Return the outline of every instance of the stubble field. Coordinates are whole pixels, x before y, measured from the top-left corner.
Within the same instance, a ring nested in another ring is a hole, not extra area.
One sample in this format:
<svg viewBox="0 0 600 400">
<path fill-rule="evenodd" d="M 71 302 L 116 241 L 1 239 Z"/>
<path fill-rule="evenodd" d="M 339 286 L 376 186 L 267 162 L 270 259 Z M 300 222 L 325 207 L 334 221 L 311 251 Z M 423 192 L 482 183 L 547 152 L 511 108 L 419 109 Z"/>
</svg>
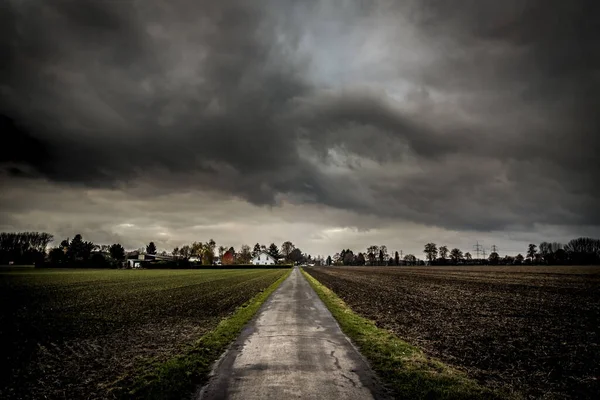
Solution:
<svg viewBox="0 0 600 400">
<path fill-rule="evenodd" d="M 600 267 L 341 267 L 325 268 L 305 268 L 312 276 L 331 289 L 358 313 L 377 322 L 378 326 L 391 330 L 405 340 L 424 349 L 426 353 L 461 369 L 488 387 L 504 389 L 529 398 L 561 399 L 566 398 L 598 398 L 600 392 Z"/>
<path fill-rule="evenodd" d="M 0 355 L 2 362 L 0 373 L 0 398 L 104 398 L 111 383 L 150 359 L 156 360 L 167 359 L 217 325 L 219 321 L 285 274 L 285 269 L 225 270 L 58 270 L 12 269 L 3 268 L 0 272 Z"/>
</svg>

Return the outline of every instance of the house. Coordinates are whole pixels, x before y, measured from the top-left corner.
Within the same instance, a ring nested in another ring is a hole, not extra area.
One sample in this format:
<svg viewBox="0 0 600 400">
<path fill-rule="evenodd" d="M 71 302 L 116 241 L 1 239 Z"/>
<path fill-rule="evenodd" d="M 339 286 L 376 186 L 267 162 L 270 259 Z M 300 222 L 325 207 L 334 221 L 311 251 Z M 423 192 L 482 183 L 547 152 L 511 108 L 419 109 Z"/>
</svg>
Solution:
<svg viewBox="0 0 600 400">
<path fill-rule="evenodd" d="M 150 262 L 154 260 L 154 258 L 142 253 L 138 251 L 134 251 L 127 254 L 126 257 L 127 266 L 130 268 L 141 268 L 145 264 Z"/>
<path fill-rule="evenodd" d="M 256 255 L 256 256 L 252 258 L 251 263 L 255 265 L 272 265 L 276 264 L 276 261 L 272 256 L 265 252 L 261 252 Z"/>
<path fill-rule="evenodd" d="M 172 261 L 174 257 L 167 255 L 149 254 L 145 254 L 138 251 L 127 253 L 126 258 L 128 268 L 140 268 L 149 263 L 159 261 Z"/>
</svg>

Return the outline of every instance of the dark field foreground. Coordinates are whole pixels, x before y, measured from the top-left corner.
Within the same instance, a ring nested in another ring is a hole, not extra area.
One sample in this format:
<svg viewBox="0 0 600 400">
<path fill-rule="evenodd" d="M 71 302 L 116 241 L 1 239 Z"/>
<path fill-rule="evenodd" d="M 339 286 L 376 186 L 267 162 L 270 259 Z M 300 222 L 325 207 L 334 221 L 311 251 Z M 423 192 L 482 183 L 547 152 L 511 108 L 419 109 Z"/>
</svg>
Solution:
<svg viewBox="0 0 600 400">
<path fill-rule="evenodd" d="M 0 314 L 0 398 L 68 398 L 106 398 L 108 386 L 118 378 L 133 371 L 150 358 L 157 360 L 167 359 L 217 325 L 220 320 L 285 274 L 285 269 L 175 271 L 157 270 L 147 271 L 125 270 L 15 270 L 0 270 L 0 299 L 2 310 Z"/>
<path fill-rule="evenodd" d="M 600 398 L 600 267 L 340 267 L 305 268 L 314 277 L 335 292 L 358 313 L 377 322 L 379 326 L 389 329 L 407 341 L 424 349 L 427 353 L 463 370 L 488 387 L 507 389 L 531 398 L 559 399 L 564 398 Z"/>
</svg>

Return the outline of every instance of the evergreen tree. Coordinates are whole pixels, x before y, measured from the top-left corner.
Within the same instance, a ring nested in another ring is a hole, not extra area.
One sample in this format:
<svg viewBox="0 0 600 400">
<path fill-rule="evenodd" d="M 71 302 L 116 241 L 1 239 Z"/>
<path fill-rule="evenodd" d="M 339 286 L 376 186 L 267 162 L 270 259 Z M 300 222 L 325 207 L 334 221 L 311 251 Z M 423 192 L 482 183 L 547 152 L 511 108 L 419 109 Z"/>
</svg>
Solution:
<svg viewBox="0 0 600 400">
<path fill-rule="evenodd" d="M 252 253 L 252 257 L 256 257 L 261 251 L 261 247 L 259 243 L 256 243 L 254 246 Z"/>
<path fill-rule="evenodd" d="M 364 266 L 365 264 L 365 258 L 363 252 L 359 253 L 356 259 L 356 264 L 359 266 Z"/>
<path fill-rule="evenodd" d="M 118 244 L 114 244 L 110 246 L 109 251 L 110 254 L 113 259 L 117 261 L 123 261 L 125 258 L 125 250 L 122 245 Z"/>
<path fill-rule="evenodd" d="M 157 251 L 157 249 L 155 243 L 151 241 L 146 247 L 146 253 L 148 254 L 155 255 Z"/>
<path fill-rule="evenodd" d="M 278 260 L 280 257 L 280 255 L 278 247 L 273 243 L 272 242 L 268 249 L 268 254 L 272 256 L 275 260 Z"/>
</svg>

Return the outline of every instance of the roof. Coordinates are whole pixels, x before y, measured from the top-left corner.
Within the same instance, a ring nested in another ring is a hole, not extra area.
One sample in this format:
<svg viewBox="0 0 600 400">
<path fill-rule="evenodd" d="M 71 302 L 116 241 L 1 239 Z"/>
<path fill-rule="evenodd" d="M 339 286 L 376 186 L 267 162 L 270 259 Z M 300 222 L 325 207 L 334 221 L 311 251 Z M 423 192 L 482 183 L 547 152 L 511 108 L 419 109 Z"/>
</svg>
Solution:
<svg viewBox="0 0 600 400">
<path fill-rule="evenodd" d="M 175 258 L 171 255 L 151 254 L 135 252 L 132 252 L 126 255 L 127 260 L 128 259 L 140 259 L 140 256 L 141 257 L 146 260 L 152 259 L 153 260 L 171 260 Z"/>
<path fill-rule="evenodd" d="M 269 257 L 274 260 L 276 259 L 268 253 L 264 251 L 262 251 L 257 254 L 257 255 L 253 257 L 253 259 L 259 256 L 264 254 L 265 255 Z"/>
</svg>

